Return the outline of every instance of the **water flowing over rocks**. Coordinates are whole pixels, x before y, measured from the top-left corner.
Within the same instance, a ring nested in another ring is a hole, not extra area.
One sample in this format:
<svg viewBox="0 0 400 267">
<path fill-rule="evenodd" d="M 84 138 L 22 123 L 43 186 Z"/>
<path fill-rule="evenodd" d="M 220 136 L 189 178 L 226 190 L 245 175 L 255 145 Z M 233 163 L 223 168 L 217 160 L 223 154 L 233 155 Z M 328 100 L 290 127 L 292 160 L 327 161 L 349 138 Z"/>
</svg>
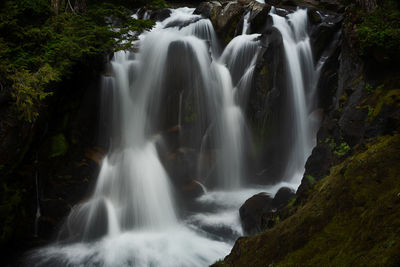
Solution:
<svg viewBox="0 0 400 267">
<path fill-rule="evenodd" d="M 0 143 L 1 156 L 12 163 L 25 155 L 23 144 L 29 147 L 30 139 L 39 140 L 42 134 L 47 137 L 38 144 L 39 159 L 48 157 L 53 160 L 39 166 L 25 166 L 25 173 L 39 170 L 38 205 L 31 205 L 30 210 L 39 210 L 36 235 L 46 241 L 50 240 L 65 217 L 69 214 L 58 235 L 58 241 L 29 255 L 27 263 L 36 262 L 38 266 L 91 264 L 113 266 L 127 263 L 140 266 L 205 266 L 226 255 L 238 236 L 252 236 L 274 227 L 293 213 L 292 205 L 306 200 L 313 185 L 331 173 L 330 168 L 339 163 L 366 139 L 396 132 L 400 124 L 397 91 L 366 93 L 372 67 L 353 55 L 354 51 L 348 32 L 344 31 L 343 3 L 333 0 L 202 1 L 196 9 L 139 10 L 135 15 L 158 21 L 154 29 L 141 35 L 132 52 L 122 51 L 114 54 L 102 79 L 102 89 L 93 92 L 92 84 L 85 100 L 77 101 L 84 93 L 73 96 L 59 96 L 60 101 L 67 98 L 66 104 L 51 116 L 50 133 L 37 133 L 26 125 L 12 125 L 14 119 L 7 108 L 0 109 Z M 232 252 L 236 256 L 243 255 L 244 238 L 239 238 Z M 98 121 L 93 113 L 93 99 L 101 98 L 101 111 Z M 372 110 L 373 96 L 383 99 L 379 107 Z M 361 0 L 360 6 L 370 11 L 376 7 Z M 0 104 L 8 103 L 7 98 L 0 94 Z M 91 131 L 100 126 L 98 139 Z M 37 152 L 27 151 L 30 158 Z M 68 115 L 59 120 L 63 112 Z M 9 150 L 17 145 L 17 151 Z"/>
</svg>

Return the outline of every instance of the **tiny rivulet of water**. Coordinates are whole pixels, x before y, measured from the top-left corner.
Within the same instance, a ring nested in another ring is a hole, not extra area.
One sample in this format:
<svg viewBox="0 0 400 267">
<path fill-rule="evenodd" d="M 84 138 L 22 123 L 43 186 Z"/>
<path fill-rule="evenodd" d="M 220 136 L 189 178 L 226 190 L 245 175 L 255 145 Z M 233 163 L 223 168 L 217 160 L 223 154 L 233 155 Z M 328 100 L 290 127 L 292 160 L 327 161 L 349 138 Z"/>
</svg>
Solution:
<svg viewBox="0 0 400 267">
<path fill-rule="evenodd" d="M 60 233 L 59 241 L 47 247 L 34 251 L 29 260 L 30 266 L 207 266 L 228 253 L 234 241 L 242 232 L 238 216 L 238 207 L 250 196 L 261 191 L 267 191 L 273 194 L 283 185 L 294 186 L 285 182 L 266 188 L 245 189 L 246 167 L 244 156 L 249 145 L 248 131 L 243 111 L 253 78 L 253 73 L 260 48 L 258 38 L 261 34 L 247 34 L 250 13 L 245 14 L 242 34 L 234 38 L 220 55 L 216 36 L 211 21 L 193 13 L 194 9 L 180 8 L 172 10 L 171 16 L 162 22 L 158 22 L 152 30 L 141 35 L 138 43 L 139 53 L 122 51 L 115 53 L 110 65 L 110 76 L 103 76 L 103 108 L 102 117 L 106 118 L 110 150 L 103 160 L 99 176 L 93 193 L 89 199 L 73 208 Z M 304 76 L 311 75 L 307 80 L 316 81 L 308 36 L 306 30 L 307 17 L 305 11 L 299 10 L 286 19 L 271 12 L 275 27 L 282 33 L 289 71 L 287 77 L 291 82 L 293 107 L 296 111 L 295 124 L 296 140 L 292 158 L 287 171 L 292 176 L 302 169 L 312 146 L 309 129 Z M 200 181 L 196 181 L 204 194 L 196 200 L 204 208 L 200 211 L 194 210 L 185 215 L 180 214 L 171 180 L 160 158 L 160 147 L 164 146 L 163 127 L 166 122 L 178 124 L 180 143 L 185 135 L 184 130 L 191 122 L 200 134 L 194 138 L 198 144 L 197 174 Z M 176 90 L 176 114 L 168 117 L 169 94 Z M 213 165 L 209 168 L 205 168 L 210 160 L 206 155 L 205 151 L 213 151 Z M 304 61 L 309 69 L 303 70 L 300 63 Z M 214 186 L 213 190 L 206 190 L 208 185 Z"/>
</svg>

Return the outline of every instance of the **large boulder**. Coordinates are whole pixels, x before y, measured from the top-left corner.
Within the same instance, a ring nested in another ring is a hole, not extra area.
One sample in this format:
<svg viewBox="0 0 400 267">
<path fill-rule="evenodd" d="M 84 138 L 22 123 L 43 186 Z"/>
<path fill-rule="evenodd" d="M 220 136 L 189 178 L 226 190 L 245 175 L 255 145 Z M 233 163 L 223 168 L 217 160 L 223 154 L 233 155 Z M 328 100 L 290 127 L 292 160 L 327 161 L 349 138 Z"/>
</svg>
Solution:
<svg viewBox="0 0 400 267">
<path fill-rule="evenodd" d="M 211 2 L 203 2 L 195 9 L 194 14 L 202 15 L 203 17 L 208 18 L 212 20 L 216 20 L 217 13 L 218 15 L 222 8 L 222 7 L 221 3 L 217 1 L 213 1 Z"/>
<path fill-rule="evenodd" d="M 272 25 L 272 21 L 270 17 L 268 15 L 271 9 L 271 5 L 262 5 L 257 2 L 259 4 L 255 4 L 251 6 L 251 10 L 250 21 L 251 23 L 250 28 L 252 33 L 257 33 L 264 32 L 264 31 L 268 26 Z"/>
<path fill-rule="evenodd" d="M 284 208 L 295 195 L 295 191 L 292 189 L 287 187 L 283 187 L 281 188 L 280 188 L 274 197 L 271 203 L 272 208 L 278 210 Z"/>
<path fill-rule="evenodd" d="M 171 14 L 171 10 L 166 8 L 165 9 L 157 10 L 153 11 L 150 15 L 150 19 L 156 21 L 162 21 L 169 17 Z"/>
<path fill-rule="evenodd" d="M 213 10 L 217 11 L 211 15 L 210 19 L 212 22 L 216 32 L 220 38 L 226 44 L 235 36 L 236 30 L 239 23 L 243 15 L 245 9 L 244 5 L 236 1 L 229 1 L 221 8 L 215 7 Z"/>
<path fill-rule="evenodd" d="M 263 192 L 250 197 L 240 208 L 239 211 L 242 226 L 243 230 L 246 235 L 253 235 L 259 233 L 261 230 L 261 221 L 263 214 L 271 210 L 272 198 L 267 193 Z"/>
</svg>

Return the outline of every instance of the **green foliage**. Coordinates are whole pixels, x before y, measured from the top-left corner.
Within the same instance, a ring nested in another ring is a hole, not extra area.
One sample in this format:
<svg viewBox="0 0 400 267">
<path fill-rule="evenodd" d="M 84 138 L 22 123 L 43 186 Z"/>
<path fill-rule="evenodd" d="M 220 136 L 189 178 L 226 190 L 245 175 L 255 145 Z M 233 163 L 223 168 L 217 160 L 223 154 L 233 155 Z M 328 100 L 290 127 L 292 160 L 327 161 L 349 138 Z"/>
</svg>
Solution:
<svg viewBox="0 0 400 267">
<path fill-rule="evenodd" d="M 55 81 L 59 79 L 59 74 L 48 64 L 43 65 L 37 72 L 33 73 L 23 68 L 17 69 L 13 75 L 11 75 L 11 79 L 13 82 L 13 90 L 11 94 L 14 99 L 18 113 L 19 113 L 21 118 L 25 118 L 28 122 L 32 122 L 36 119 L 39 114 L 39 109 L 43 99 L 53 93 L 44 91 L 44 86 L 52 81 Z"/>
<path fill-rule="evenodd" d="M 334 155 L 341 157 L 345 155 L 350 149 L 349 145 L 344 141 L 342 139 L 342 142 L 338 145 L 335 141 L 334 139 L 328 138 L 326 140 L 325 138 L 325 143 L 327 143 L 331 149 Z"/>
<path fill-rule="evenodd" d="M 336 155 L 340 157 L 345 155 L 350 149 L 349 145 L 345 142 L 343 142 L 339 144 L 333 152 Z"/>
<path fill-rule="evenodd" d="M 154 23 L 150 21 L 136 20 L 131 17 L 131 12 L 121 6 L 116 6 L 110 3 L 100 3 L 89 8 L 86 14 L 62 13 L 56 16 L 52 14 L 49 0 L 25 0 L 17 1 L 7 0 L 1 4 L 0 15 L 0 66 L 0 79 L 2 87 L 10 88 L 11 93 L 15 101 L 15 106 L 21 118 L 31 123 L 37 118 L 44 99 L 51 94 L 56 82 L 69 77 L 77 64 L 85 65 L 94 62 L 95 58 L 113 50 L 130 48 L 135 38 L 132 32 L 138 32 L 152 27 Z"/>
<path fill-rule="evenodd" d="M 360 14 L 361 23 L 356 27 L 355 33 L 360 45 L 360 54 L 365 55 L 374 50 L 378 50 L 384 54 L 385 60 L 390 60 L 390 57 L 395 56 L 399 56 L 400 38 L 400 12 L 398 4 L 396 0 L 389 0 L 384 2 L 383 6 L 379 7 L 369 14 L 365 13 Z"/>
<path fill-rule="evenodd" d="M 365 88 L 367 92 L 367 94 L 369 94 L 373 93 L 373 87 L 368 83 L 366 83 Z"/>
</svg>

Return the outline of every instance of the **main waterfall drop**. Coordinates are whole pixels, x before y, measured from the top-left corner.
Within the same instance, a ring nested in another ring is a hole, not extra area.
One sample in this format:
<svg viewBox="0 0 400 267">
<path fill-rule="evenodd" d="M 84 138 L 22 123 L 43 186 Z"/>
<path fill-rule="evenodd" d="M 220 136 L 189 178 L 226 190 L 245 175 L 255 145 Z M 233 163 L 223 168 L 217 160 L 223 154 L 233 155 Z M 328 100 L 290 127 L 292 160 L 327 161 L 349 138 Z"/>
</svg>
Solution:
<svg viewBox="0 0 400 267">
<path fill-rule="evenodd" d="M 247 127 L 244 111 L 252 84 L 254 71 L 261 48 L 259 39 L 262 34 L 247 34 L 250 12 L 246 13 L 242 34 L 235 37 L 221 53 L 211 21 L 198 15 L 193 15 L 194 9 L 180 8 L 171 11 L 171 16 L 155 26 L 150 32 L 143 33 L 136 44 L 138 52 L 121 51 L 114 54 L 102 83 L 102 141 L 108 145 L 108 152 L 103 160 L 96 185 L 90 198 L 73 208 L 60 232 L 58 241 L 54 244 L 33 252 L 29 260 L 29 266 L 206 266 L 223 257 L 228 253 L 235 239 L 243 234 L 238 215 L 238 208 L 248 197 L 263 190 L 274 195 L 282 184 L 297 187 L 299 183 L 298 179 L 287 179 L 279 184 L 267 187 L 249 187 L 248 177 L 247 155 L 251 154 L 251 132 Z M 302 173 L 306 159 L 311 151 L 313 138 L 308 114 L 312 106 L 307 102 L 308 86 L 316 83 L 318 76 L 314 68 L 306 26 L 307 17 L 304 10 L 299 10 L 285 18 L 271 12 L 275 27 L 280 31 L 283 37 L 288 69 L 287 78 L 290 83 L 290 101 L 293 106 L 293 127 L 295 131 L 294 146 L 286 170 L 286 176 L 293 178 Z M 190 199 L 180 191 L 190 186 L 199 186 L 204 194 Z"/>
<path fill-rule="evenodd" d="M 319 76 L 319 71 L 315 68 L 308 29 L 308 17 L 306 9 L 299 9 L 295 12 L 288 14 L 286 18 L 276 14 L 276 9 L 272 7 L 269 15 L 272 17 L 274 27 L 279 30 L 282 36 L 283 45 L 286 68 L 286 83 L 289 106 L 286 112 L 288 117 L 290 118 L 292 134 L 289 134 L 291 140 L 288 140 L 292 146 L 290 150 L 284 174 L 285 179 L 296 185 L 300 184 L 304 171 L 306 161 L 315 145 L 315 134 L 319 126 L 318 118 L 311 112 L 315 106 L 315 92 Z"/>
</svg>

